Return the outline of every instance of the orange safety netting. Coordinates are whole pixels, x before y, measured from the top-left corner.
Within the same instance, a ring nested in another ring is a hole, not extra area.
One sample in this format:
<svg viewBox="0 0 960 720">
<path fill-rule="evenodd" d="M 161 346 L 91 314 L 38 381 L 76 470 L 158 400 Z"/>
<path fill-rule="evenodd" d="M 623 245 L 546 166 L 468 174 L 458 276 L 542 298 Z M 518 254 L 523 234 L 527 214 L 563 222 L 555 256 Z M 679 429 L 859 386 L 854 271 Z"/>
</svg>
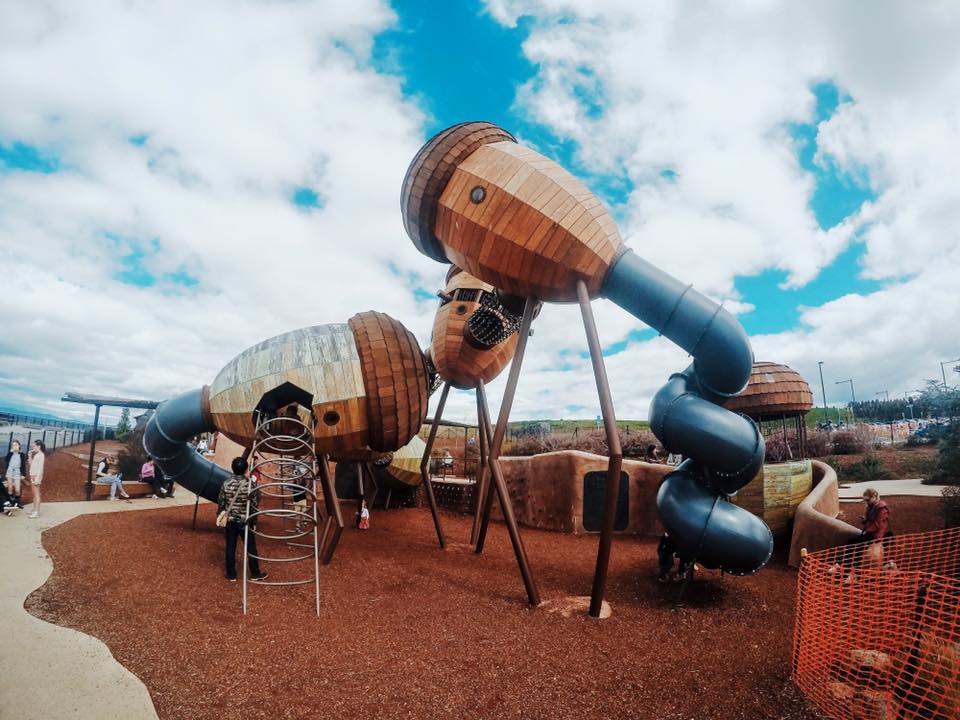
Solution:
<svg viewBox="0 0 960 720">
<path fill-rule="evenodd" d="M 792 677 L 803 692 L 823 713 L 838 720 L 910 720 L 914 718 L 952 720 L 960 719 L 960 527 L 948 530 L 891 537 L 881 543 L 848 545 L 813 553 L 804 558 L 800 567 L 792 666 Z"/>
</svg>

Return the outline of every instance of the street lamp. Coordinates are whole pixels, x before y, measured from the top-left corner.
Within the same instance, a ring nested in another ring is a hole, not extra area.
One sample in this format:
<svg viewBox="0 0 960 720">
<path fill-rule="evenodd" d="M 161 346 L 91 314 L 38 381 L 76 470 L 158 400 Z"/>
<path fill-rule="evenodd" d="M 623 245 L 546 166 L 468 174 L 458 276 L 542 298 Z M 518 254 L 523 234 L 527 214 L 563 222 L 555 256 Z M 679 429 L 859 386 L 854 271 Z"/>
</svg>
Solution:
<svg viewBox="0 0 960 720">
<path fill-rule="evenodd" d="M 828 419 L 827 416 L 827 406 L 825 394 L 825 389 L 822 369 L 823 361 L 818 361 L 818 367 L 820 376 L 822 393 L 823 401 L 823 407 L 824 411 L 823 422 L 826 423 Z"/>
<path fill-rule="evenodd" d="M 852 378 L 846 380 L 836 381 L 835 384 L 840 384 L 849 383 L 851 392 L 852 402 L 853 403 L 856 402 L 854 390 L 854 386 Z M 850 410 L 851 416 L 851 422 L 854 416 L 853 409 L 851 404 Z"/>
<path fill-rule="evenodd" d="M 957 359 L 940 362 L 942 376 L 943 378 L 943 385 L 945 390 L 949 389 L 948 388 L 945 373 L 945 365 L 952 364 L 960 362 L 960 358 Z"/>
</svg>

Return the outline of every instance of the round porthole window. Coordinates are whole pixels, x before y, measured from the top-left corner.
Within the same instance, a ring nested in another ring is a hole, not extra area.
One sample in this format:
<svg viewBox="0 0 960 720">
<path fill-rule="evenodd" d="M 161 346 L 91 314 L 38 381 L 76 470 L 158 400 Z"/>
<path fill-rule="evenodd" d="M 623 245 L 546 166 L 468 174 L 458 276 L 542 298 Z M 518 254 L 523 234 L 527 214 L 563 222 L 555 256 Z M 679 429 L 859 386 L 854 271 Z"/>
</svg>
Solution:
<svg viewBox="0 0 960 720">
<path fill-rule="evenodd" d="M 486 194 L 485 188 L 481 186 L 475 186 L 470 193 L 470 199 L 474 204 L 478 204 L 484 201 Z"/>
<path fill-rule="evenodd" d="M 458 315 L 462 315 L 466 313 L 467 308 L 465 304 L 461 304 L 456 307 L 456 312 Z"/>
<path fill-rule="evenodd" d="M 333 410 L 328 410 L 330 411 L 325 412 L 322 419 L 325 424 L 329 426 L 334 426 L 340 421 L 340 417 L 339 413 Z"/>
</svg>

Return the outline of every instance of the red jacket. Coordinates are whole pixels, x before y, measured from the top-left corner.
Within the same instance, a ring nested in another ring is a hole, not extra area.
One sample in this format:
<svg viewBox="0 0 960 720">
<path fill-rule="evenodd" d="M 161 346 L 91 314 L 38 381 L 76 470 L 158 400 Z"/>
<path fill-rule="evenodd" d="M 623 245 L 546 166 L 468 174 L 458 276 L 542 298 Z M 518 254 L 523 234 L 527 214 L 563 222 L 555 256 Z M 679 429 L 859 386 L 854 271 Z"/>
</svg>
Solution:
<svg viewBox="0 0 960 720">
<path fill-rule="evenodd" d="M 889 508 L 883 500 L 879 500 L 875 505 L 868 506 L 863 524 L 863 533 L 870 536 L 874 540 L 879 540 L 885 537 L 888 530 L 889 522 Z"/>
</svg>

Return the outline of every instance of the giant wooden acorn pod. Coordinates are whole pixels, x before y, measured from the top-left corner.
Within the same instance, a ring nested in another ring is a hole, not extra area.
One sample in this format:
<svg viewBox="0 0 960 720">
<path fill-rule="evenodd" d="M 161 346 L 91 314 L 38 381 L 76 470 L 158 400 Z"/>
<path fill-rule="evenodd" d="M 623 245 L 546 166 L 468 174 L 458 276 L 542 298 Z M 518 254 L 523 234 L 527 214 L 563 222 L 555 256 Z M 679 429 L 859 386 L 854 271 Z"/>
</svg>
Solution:
<svg viewBox="0 0 960 720">
<path fill-rule="evenodd" d="M 576 302 L 576 281 L 583 278 L 592 297 L 598 294 L 608 269 L 623 248 L 615 223 L 599 199 L 580 181 L 556 163 L 517 143 L 512 135 L 488 122 L 468 122 L 448 128 L 429 140 L 410 164 L 400 196 L 406 230 L 419 249 L 434 259 L 451 262 L 506 293 L 562 302 Z"/>
<path fill-rule="evenodd" d="M 492 287 L 454 266 L 448 274 L 448 280 L 442 294 L 443 300 L 435 315 L 430 346 L 430 356 L 439 375 L 455 387 L 462 389 L 472 389 L 480 382 L 487 384 L 496 377 L 510 361 L 516 349 L 517 335 L 513 331 L 507 338 L 494 342 L 498 337 L 477 339 L 468 328 L 478 312 L 492 317 L 497 308 L 492 306 L 497 303 Z"/>
<path fill-rule="evenodd" d="M 427 410 L 427 375 L 425 361 L 413 335 L 399 322 L 382 313 L 366 312 L 355 315 L 347 324 L 331 324 L 300 329 L 271 338 L 240 353 L 217 376 L 208 392 L 208 412 L 213 425 L 233 440 L 249 448 L 254 440 L 254 411 L 269 401 L 280 406 L 295 401 L 312 409 L 315 419 L 315 445 L 318 452 L 344 456 L 366 451 L 391 452 L 405 445 L 418 430 Z"/>
</svg>

